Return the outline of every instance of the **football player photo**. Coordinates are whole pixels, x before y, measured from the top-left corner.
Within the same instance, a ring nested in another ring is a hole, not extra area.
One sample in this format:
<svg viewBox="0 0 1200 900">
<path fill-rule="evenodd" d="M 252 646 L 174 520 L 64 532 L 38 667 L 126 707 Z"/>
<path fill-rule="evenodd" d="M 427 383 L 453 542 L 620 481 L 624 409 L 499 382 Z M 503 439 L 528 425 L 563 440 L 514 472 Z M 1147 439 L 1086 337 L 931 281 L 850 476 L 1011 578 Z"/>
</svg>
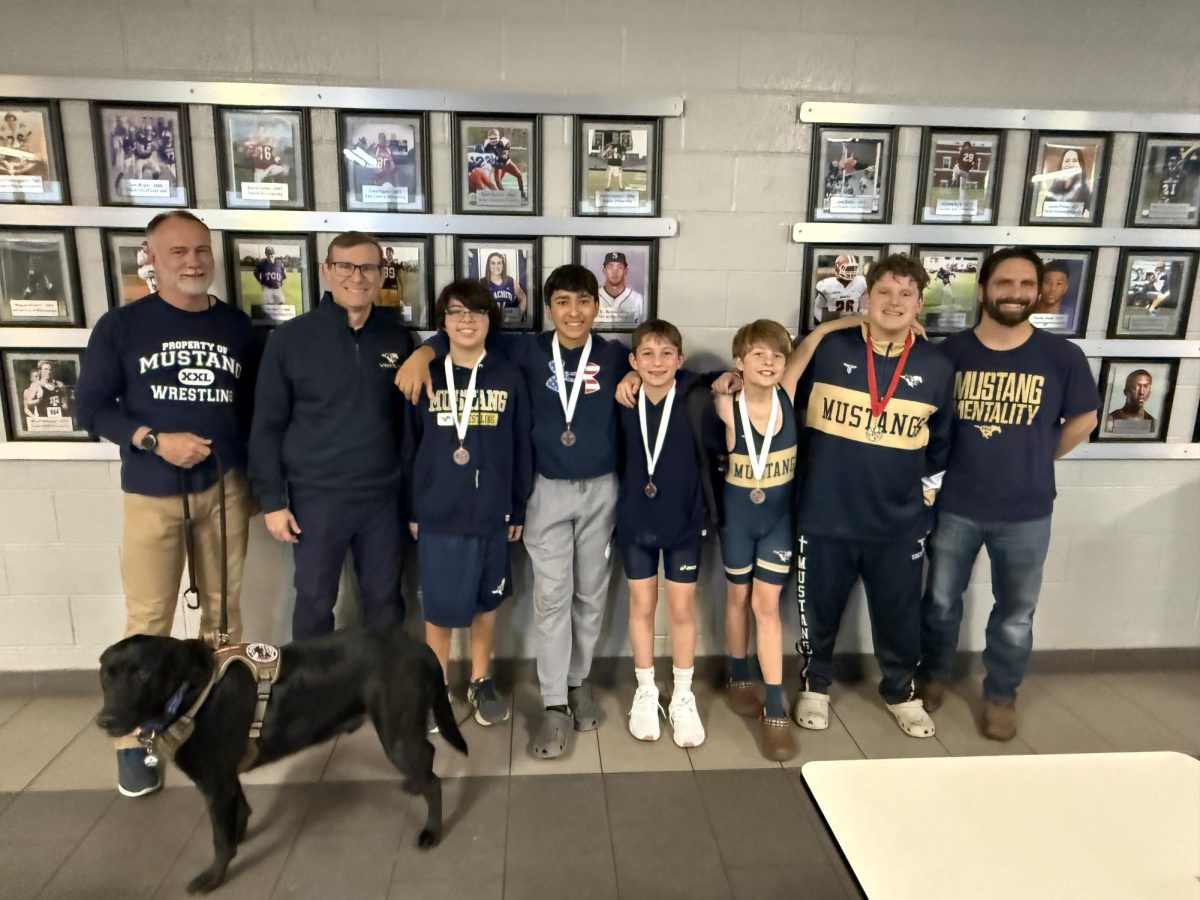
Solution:
<svg viewBox="0 0 1200 900">
<path fill-rule="evenodd" d="M 541 317 L 538 273 L 540 269 L 538 238 L 457 238 L 455 248 L 456 278 L 467 278 L 480 281 L 491 293 L 501 312 L 503 328 L 511 330 L 536 330 L 540 327 Z"/>
<path fill-rule="evenodd" d="M 576 133 L 577 163 L 575 177 L 577 215 L 652 216 L 658 214 L 660 155 L 658 136 L 658 120 L 576 119 Z"/>
<path fill-rule="evenodd" d="M 4 391 L 9 440 L 54 440 L 91 441 L 90 435 L 74 423 L 75 392 L 83 351 L 79 349 L 33 350 L 9 350 L 0 351 L 0 367 L 3 371 Z"/>
<path fill-rule="evenodd" d="M 343 208 L 349 211 L 427 212 L 427 171 L 424 150 L 426 129 L 424 115 L 412 114 L 340 112 L 338 118 L 338 127 L 341 168 Z"/>
<path fill-rule="evenodd" d="M 0 229 L 0 326 L 44 327 L 49 326 L 83 326 L 83 321 L 73 235 L 69 230 L 41 229 Z"/>
<path fill-rule="evenodd" d="M 252 324 L 268 327 L 290 320 L 311 308 L 311 276 L 309 235 L 291 235 L 237 234 L 228 236 L 227 258 L 231 260 L 235 304 L 251 318 Z"/>
<path fill-rule="evenodd" d="M 1128 225 L 1132 227 L 1200 227 L 1200 135 L 1141 135 L 1139 146 L 1137 172 L 1129 206 Z"/>
<path fill-rule="evenodd" d="M 890 210 L 895 148 L 895 129 L 850 129 L 816 125 L 814 141 L 814 175 L 810 193 L 810 221 L 887 222 Z"/>
<path fill-rule="evenodd" d="M 1029 320 L 1031 324 L 1044 330 L 1070 337 L 1080 337 L 1084 334 L 1095 259 L 1095 249 L 1035 248 L 1045 265 L 1038 302 Z"/>
<path fill-rule="evenodd" d="M 801 330 L 808 332 L 820 324 L 849 316 L 861 315 L 867 313 L 867 291 L 866 276 L 872 264 L 886 255 L 886 249 L 878 246 L 857 246 L 835 247 L 811 245 L 807 248 L 807 273 L 805 294 L 802 304 Z"/>
<path fill-rule="evenodd" d="M 380 296 L 376 306 L 397 316 L 403 324 L 414 329 L 431 329 L 432 289 L 428 261 L 432 260 L 432 239 L 428 237 L 405 237 L 378 235 L 384 253 Z"/>
<path fill-rule="evenodd" d="M 1001 157 L 1002 136 L 999 132 L 945 131 L 926 128 L 923 135 L 922 166 L 923 177 L 917 204 L 916 223 L 994 224 L 995 220 Z"/>
<path fill-rule="evenodd" d="M 1107 134 L 1036 133 L 1032 134 L 1022 224 L 1100 225 L 1110 141 Z"/>
<path fill-rule="evenodd" d="M 65 170 L 62 159 L 62 140 L 56 104 L 52 102 L 29 102 L 0 100 L 0 203 L 64 204 L 68 202 Z"/>
<path fill-rule="evenodd" d="M 537 215 L 540 210 L 540 185 L 538 181 L 538 119 L 526 117 L 499 117 L 481 118 L 456 115 L 454 120 L 455 208 L 458 213 L 517 214 Z"/>
<path fill-rule="evenodd" d="M 918 317 L 928 334 L 935 336 L 952 334 L 973 327 L 978 320 L 978 303 L 976 297 L 978 270 L 986 251 L 981 248 L 928 248 L 914 248 L 914 254 L 921 262 L 929 277 L 929 282 L 923 294 L 923 305 Z"/>
<path fill-rule="evenodd" d="M 1100 413 L 1101 419 L 1093 438 L 1097 441 L 1165 441 L 1172 398 L 1179 360 L 1146 359 L 1105 359 L 1102 364 L 1099 381 L 1102 399 Z"/>
<path fill-rule="evenodd" d="M 307 155 L 307 114 L 301 110 L 238 109 L 218 108 L 216 112 L 218 142 L 221 158 L 221 197 L 224 208 L 243 209 L 307 209 L 310 204 L 310 177 Z"/>
<path fill-rule="evenodd" d="M 657 242 L 652 240 L 575 239 L 572 260 L 595 273 L 599 287 L 599 308 L 594 324 L 595 330 L 603 332 L 630 332 L 644 321 L 656 317 Z"/>
<path fill-rule="evenodd" d="M 93 107 L 99 182 L 102 202 L 108 205 L 188 206 L 190 202 L 190 146 L 184 109 L 176 106 L 116 106 L 98 105 Z"/>
<path fill-rule="evenodd" d="M 1124 249 L 1120 255 L 1116 292 L 1113 300 L 1108 333 L 1109 338 L 1182 338 L 1185 332 L 1195 276 L 1196 253 L 1187 251 Z"/>
</svg>

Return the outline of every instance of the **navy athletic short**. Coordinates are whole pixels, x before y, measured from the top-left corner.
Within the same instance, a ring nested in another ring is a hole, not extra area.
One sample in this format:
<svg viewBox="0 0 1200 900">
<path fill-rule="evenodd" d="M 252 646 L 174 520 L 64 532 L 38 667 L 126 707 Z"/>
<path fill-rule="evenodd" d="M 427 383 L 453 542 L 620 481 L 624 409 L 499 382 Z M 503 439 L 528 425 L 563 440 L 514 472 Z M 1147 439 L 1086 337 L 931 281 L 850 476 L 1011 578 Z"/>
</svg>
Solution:
<svg viewBox="0 0 1200 900">
<path fill-rule="evenodd" d="M 461 628 L 470 626 L 475 616 L 496 609 L 511 593 L 511 566 L 506 532 L 502 531 L 490 536 L 452 535 L 428 532 L 423 529 L 418 534 L 418 557 L 420 568 L 420 583 L 425 621 L 441 628 Z"/>
<path fill-rule="evenodd" d="M 701 534 L 695 536 L 669 548 L 617 541 L 627 578 L 631 580 L 639 580 L 657 576 L 661 556 L 665 580 L 682 584 L 693 584 L 697 582 L 702 545 Z"/>
</svg>

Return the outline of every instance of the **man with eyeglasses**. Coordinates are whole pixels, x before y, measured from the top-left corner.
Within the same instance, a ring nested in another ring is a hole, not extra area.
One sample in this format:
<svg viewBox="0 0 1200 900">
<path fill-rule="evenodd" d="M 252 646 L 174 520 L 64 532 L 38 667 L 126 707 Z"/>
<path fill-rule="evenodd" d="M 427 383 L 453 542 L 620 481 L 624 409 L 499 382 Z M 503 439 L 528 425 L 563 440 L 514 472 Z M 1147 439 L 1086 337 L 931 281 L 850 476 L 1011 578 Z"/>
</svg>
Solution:
<svg viewBox="0 0 1200 900">
<path fill-rule="evenodd" d="M 412 351 L 412 338 L 396 318 L 376 307 L 383 279 L 381 246 L 371 235 L 348 231 L 333 238 L 320 271 L 328 288 L 317 308 L 275 328 L 267 343 L 258 379 L 249 450 L 250 484 L 264 511 L 267 529 L 277 541 L 294 544 L 296 602 L 293 617 L 293 639 L 332 632 L 340 574 L 347 551 L 351 552 L 361 595 L 361 622 L 368 627 L 381 627 L 403 620 L 404 607 L 400 589 L 402 526 L 400 449 L 404 398 L 393 387 L 395 372 Z"/>
</svg>

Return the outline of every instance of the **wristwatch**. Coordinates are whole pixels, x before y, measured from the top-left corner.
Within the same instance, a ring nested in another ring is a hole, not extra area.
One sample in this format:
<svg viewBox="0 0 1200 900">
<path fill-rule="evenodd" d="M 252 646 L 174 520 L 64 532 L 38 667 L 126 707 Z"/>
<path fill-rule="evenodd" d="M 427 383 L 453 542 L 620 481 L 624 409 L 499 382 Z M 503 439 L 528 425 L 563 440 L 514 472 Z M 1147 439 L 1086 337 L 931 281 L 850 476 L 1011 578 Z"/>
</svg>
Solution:
<svg viewBox="0 0 1200 900">
<path fill-rule="evenodd" d="M 151 429 L 143 436 L 139 442 L 139 446 L 143 451 L 154 452 L 158 445 L 158 430 Z"/>
</svg>

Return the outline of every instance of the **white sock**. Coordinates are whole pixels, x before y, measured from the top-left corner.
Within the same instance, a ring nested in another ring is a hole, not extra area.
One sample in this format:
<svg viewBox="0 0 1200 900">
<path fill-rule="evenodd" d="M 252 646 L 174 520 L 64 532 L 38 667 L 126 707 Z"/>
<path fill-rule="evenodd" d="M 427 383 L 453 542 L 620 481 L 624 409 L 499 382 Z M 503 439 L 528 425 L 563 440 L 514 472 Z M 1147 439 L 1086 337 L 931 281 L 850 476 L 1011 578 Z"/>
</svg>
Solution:
<svg viewBox="0 0 1200 900">
<path fill-rule="evenodd" d="M 653 667 L 640 668 L 635 666 L 634 671 L 637 680 L 638 688 L 655 688 L 655 682 L 654 677 L 655 671 Z"/>
<path fill-rule="evenodd" d="M 673 666 L 672 669 L 674 680 L 674 694 L 691 693 L 694 670 L 694 666 L 687 668 L 680 668 Z"/>
</svg>

